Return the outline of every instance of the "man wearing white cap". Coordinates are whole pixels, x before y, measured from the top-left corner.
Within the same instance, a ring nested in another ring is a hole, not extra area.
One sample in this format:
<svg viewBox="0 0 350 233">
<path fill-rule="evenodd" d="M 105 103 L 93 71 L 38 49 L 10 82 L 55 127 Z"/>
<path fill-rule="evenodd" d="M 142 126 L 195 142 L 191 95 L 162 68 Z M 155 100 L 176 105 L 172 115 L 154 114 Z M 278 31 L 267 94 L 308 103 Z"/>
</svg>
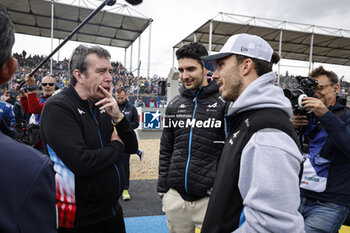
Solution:
<svg viewBox="0 0 350 233">
<path fill-rule="evenodd" d="M 299 190 L 299 176 L 302 159 L 297 136 L 289 119 L 292 115 L 292 110 L 290 102 L 284 95 L 282 89 L 274 85 L 276 78 L 271 66 L 279 61 L 279 57 L 267 42 L 260 37 L 246 34 L 239 34 L 230 37 L 218 54 L 202 57 L 206 66 L 210 66 L 216 70 L 213 77 L 220 87 L 220 92 L 224 100 L 234 101 L 228 111 L 228 119 L 229 133 L 221 157 L 203 226 L 201 233 L 228 232 L 262 232 L 297 233 L 304 232 L 304 221 L 297 209 L 300 203 Z"/>
</svg>

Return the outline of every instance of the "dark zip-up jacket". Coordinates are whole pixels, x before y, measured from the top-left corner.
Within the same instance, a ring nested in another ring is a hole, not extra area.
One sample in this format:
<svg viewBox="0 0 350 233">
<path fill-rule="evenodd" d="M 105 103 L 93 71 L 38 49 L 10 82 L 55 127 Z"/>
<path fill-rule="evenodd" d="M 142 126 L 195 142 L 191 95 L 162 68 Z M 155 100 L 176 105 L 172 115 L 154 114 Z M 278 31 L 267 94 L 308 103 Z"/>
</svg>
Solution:
<svg viewBox="0 0 350 233">
<path fill-rule="evenodd" d="M 129 101 L 124 102 L 126 103 L 120 104 L 118 103 L 119 108 L 120 110 L 126 117 L 129 121 L 130 125 L 132 129 L 135 129 L 139 127 L 139 121 L 138 114 L 137 110 L 135 106 L 129 103 Z"/>
<path fill-rule="evenodd" d="M 81 99 L 72 86 L 49 98 L 45 105 L 41 117 L 41 135 L 49 155 L 55 165 L 56 179 L 56 196 L 59 215 L 59 226 L 68 228 L 85 227 L 91 224 L 95 224 L 113 217 L 118 212 L 115 208 L 121 208 L 117 202 L 124 185 L 124 172 L 121 162 L 122 152 L 135 153 L 138 148 L 136 136 L 125 117 L 116 127 L 119 135 L 125 145 L 116 140 L 111 142 L 113 127 L 110 116 L 104 110 L 100 111 L 98 106 L 90 108 L 89 101 Z"/>
<path fill-rule="evenodd" d="M 328 172 L 328 177 L 326 189 L 324 192 L 314 192 L 303 189 L 301 191 L 302 196 L 304 196 L 325 202 L 335 203 L 343 206 L 350 207 L 350 133 L 350 111 L 338 100 L 335 106 L 329 107 L 329 111 L 320 118 L 318 124 L 322 124 L 327 135 L 327 139 L 320 153 L 321 156 L 327 159 L 331 162 Z M 338 117 L 335 112 L 342 110 L 343 108 L 346 111 Z M 307 126 L 312 128 L 312 122 Z M 324 132 L 322 131 L 318 133 Z"/>
<path fill-rule="evenodd" d="M 11 129 L 3 130 L 8 126 L 1 123 L 0 136 L 0 185 L 1 189 L 0 194 L 0 232 L 13 233 L 36 233 L 40 232 L 51 233 L 57 233 L 56 224 L 56 211 L 55 206 L 56 202 L 55 195 L 55 175 L 52 163 L 47 156 L 27 145 L 18 142 L 3 133 L 11 133 Z"/>
<path fill-rule="evenodd" d="M 163 132 L 161 139 L 159 165 L 159 174 L 157 191 L 163 193 L 167 192 L 171 188 L 177 190 L 185 201 L 193 201 L 209 195 L 208 192 L 212 187 L 216 171 L 217 163 L 222 149 L 225 136 L 224 129 L 224 113 L 226 104 L 220 96 L 216 82 L 212 81 L 207 87 L 202 87 L 195 93 L 186 89 L 182 86 L 180 90 L 180 95 L 176 96 L 168 105 L 164 119 Z"/>
</svg>

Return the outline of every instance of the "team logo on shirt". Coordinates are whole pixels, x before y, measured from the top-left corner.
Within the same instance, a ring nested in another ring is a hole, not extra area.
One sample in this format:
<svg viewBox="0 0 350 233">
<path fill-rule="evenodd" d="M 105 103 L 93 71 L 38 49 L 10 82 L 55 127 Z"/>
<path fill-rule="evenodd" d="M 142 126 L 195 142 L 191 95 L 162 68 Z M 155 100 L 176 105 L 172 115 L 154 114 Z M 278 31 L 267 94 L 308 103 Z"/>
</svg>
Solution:
<svg viewBox="0 0 350 233">
<path fill-rule="evenodd" d="M 239 130 L 234 133 L 233 134 L 229 141 L 229 142 L 232 146 L 236 137 L 237 139 L 237 137 L 240 132 L 240 130 Z"/>
<path fill-rule="evenodd" d="M 217 108 L 218 104 L 216 101 L 215 103 L 207 105 L 207 107 L 206 111 L 209 112 L 217 112 Z"/>
<path fill-rule="evenodd" d="M 79 108 L 77 109 L 80 115 L 85 114 L 87 114 L 82 110 L 80 110 Z"/>
<path fill-rule="evenodd" d="M 248 117 L 244 122 L 245 122 L 246 126 L 249 127 L 250 126 Z"/>
<path fill-rule="evenodd" d="M 208 108 L 217 108 L 217 102 L 215 102 L 215 103 L 210 105 L 209 103 Z"/>
</svg>

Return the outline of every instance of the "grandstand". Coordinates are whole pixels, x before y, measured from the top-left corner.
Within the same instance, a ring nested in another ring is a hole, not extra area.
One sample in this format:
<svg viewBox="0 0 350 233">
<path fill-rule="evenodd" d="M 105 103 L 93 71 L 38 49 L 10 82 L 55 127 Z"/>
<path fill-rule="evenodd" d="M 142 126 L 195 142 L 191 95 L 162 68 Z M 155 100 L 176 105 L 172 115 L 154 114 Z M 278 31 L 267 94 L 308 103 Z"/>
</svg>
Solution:
<svg viewBox="0 0 350 233">
<path fill-rule="evenodd" d="M 121 62 L 116 61 L 111 63 L 113 68 L 112 75 L 114 87 L 121 86 L 127 90 L 131 102 L 133 103 L 137 94 L 145 97 L 144 100 L 148 103 L 150 98 L 161 94 L 160 80 L 156 77 L 150 78 L 134 76 L 132 72 L 130 72 L 123 66 Z M 11 82 L 0 86 L 0 92 L 5 89 L 14 91 L 17 85 L 23 80 L 25 75 L 31 72 L 44 58 L 43 56 L 35 55 L 31 56 L 31 55 L 28 56 L 24 49 L 21 54 L 15 53 L 14 56 L 17 59 L 19 66 L 11 81 Z M 56 78 L 58 86 L 61 88 L 68 85 L 69 81 L 68 64 L 68 59 L 65 58 L 63 61 L 59 61 L 53 60 L 52 76 Z M 35 75 L 37 82 L 39 82 L 45 76 L 50 74 L 50 65 L 49 61 L 43 65 Z M 165 93 L 159 99 L 162 100 L 166 100 Z"/>
</svg>

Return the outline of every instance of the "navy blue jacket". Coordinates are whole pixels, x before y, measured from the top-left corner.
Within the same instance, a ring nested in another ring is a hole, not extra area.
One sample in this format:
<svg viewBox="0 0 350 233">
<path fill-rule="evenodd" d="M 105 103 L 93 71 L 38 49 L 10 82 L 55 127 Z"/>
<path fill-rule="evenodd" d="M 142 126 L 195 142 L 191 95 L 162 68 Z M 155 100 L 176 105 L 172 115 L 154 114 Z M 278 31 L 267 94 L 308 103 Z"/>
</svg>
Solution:
<svg viewBox="0 0 350 233">
<path fill-rule="evenodd" d="M 322 156 L 331 161 L 331 166 L 330 164 L 326 190 L 323 192 L 319 193 L 301 189 L 302 195 L 322 201 L 334 203 L 345 206 L 350 207 L 350 134 L 350 111 L 347 112 L 338 117 L 334 112 L 338 110 L 346 107 L 338 101 L 337 101 L 336 105 L 329 107 L 329 111 L 318 119 L 323 126 L 328 136 L 328 138 L 322 150 Z"/>
<path fill-rule="evenodd" d="M 56 227 L 56 198 L 54 172 L 51 161 L 48 157 L 27 145 L 18 142 L 0 132 L 0 185 L 1 189 L 0 194 L 0 232 L 13 233 L 25 232 L 26 233 L 36 233 L 41 232 L 50 233 L 57 232 Z"/>
<path fill-rule="evenodd" d="M 134 129 L 138 128 L 139 124 L 138 113 L 136 107 L 128 102 L 127 100 L 124 104 L 120 104 L 118 103 L 119 108 L 121 112 L 125 115 L 129 122 L 132 129 Z"/>
</svg>

